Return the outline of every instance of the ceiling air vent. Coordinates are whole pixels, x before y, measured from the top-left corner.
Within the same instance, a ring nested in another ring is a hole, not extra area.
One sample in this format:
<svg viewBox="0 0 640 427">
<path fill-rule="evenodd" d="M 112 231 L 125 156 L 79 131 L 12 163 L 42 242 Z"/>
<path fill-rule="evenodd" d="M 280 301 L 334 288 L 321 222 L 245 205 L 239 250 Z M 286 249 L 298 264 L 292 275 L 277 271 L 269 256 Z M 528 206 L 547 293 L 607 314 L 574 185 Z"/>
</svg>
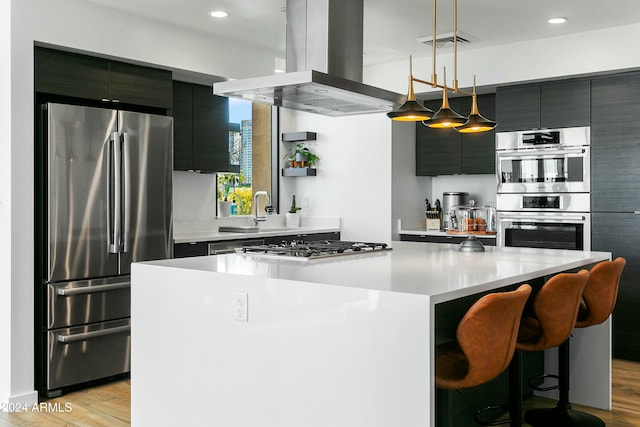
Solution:
<svg viewBox="0 0 640 427">
<path fill-rule="evenodd" d="M 436 48 L 440 49 L 441 48 L 453 47 L 454 39 L 454 33 L 447 33 L 445 34 L 437 35 L 435 40 L 436 42 Z M 471 43 L 472 37 L 464 33 L 458 32 L 457 37 L 457 41 L 459 46 Z M 426 36 L 415 39 L 419 42 L 425 44 L 429 46 L 433 46 L 433 36 Z"/>
</svg>

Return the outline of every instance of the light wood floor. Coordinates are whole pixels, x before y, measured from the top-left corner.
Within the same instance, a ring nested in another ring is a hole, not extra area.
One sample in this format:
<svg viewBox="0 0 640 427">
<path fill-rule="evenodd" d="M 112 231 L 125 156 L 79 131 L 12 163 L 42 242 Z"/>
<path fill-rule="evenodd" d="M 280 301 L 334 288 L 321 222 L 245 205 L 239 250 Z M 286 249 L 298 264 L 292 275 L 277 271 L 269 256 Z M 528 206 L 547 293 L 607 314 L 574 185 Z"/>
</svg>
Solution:
<svg viewBox="0 0 640 427">
<path fill-rule="evenodd" d="M 46 401 L 53 410 L 38 412 L 0 413 L 0 427 L 30 426 L 109 427 L 130 426 L 130 380 L 127 379 L 71 393 Z M 595 410 L 574 405 L 574 408 L 586 411 L 603 419 L 608 427 L 640 427 L 640 363 L 614 359 L 612 375 L 612 411 Z M 525 410 L 534 407 L 551 407 L 555 402 L 544 399 L 534 398 L 525 402 Z M 65 404 L 70 405 L 70 412 L 64 412 Z M 56 410 L 57 403 L 60 410 Z"/>
</svg>

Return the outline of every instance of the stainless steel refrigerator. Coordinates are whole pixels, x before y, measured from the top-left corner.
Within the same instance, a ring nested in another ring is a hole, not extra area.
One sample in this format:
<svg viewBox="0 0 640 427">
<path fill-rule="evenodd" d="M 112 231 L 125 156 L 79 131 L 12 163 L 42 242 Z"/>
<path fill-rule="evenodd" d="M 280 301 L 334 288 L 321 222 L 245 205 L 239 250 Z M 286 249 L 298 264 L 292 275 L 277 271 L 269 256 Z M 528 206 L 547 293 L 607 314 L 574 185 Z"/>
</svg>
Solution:
<svg viewBox="0 0 640 427">
<path fill-rule="evenodd" d="M 170 258 L 172 254 L 172 202 L 173 126 L 172 117 L 124 111 L 50 103 L 42 107 L 39 137 L 40 164 L 36 165 L 40 178 L 36 180 L 37 208 L 37 235 L 39 239 L 39 281 L 36 285 L 36 359 L 36 384 L 40 391 L 50 397 L 58 395 L 70 387 L 127 373 L 130 368 L 130 263 L 140 261 Z"/>
</svg>

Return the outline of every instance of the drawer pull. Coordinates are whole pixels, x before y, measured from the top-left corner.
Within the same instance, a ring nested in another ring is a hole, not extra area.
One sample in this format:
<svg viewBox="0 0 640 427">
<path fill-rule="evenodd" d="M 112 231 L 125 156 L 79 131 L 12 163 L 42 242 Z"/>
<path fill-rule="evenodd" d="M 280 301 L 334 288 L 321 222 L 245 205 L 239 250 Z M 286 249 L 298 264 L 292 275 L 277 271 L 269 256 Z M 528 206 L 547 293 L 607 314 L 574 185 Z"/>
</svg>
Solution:
<svg viewBox="0 0 640 427">
<path fill-rule="evenodd" d="M 75 288 L 67 288 L 69 289 L 59 288 L 56 293 L 61 296 L 72 296 L 85 294 L 115 290 L 119 289 L 130 288 L 130 282 L 120 282 L 122 283 L 117 283 L 101 285 L 81 287 Z"/>
<path fill-rule="evenodd" d="M 125 325 L 127 326 L 122 326 L 95 331 L 83 333 L 67 335 L 57 335 L 57 341 L 63 343 L 69 343 L 102 337 L 119 333 L 130 332 L 130 325 Z"/>
<path fill-rule="evenodd" d="M 640 211 L 634 211 L 634 215 L 640 215 Z"/>
</svg>

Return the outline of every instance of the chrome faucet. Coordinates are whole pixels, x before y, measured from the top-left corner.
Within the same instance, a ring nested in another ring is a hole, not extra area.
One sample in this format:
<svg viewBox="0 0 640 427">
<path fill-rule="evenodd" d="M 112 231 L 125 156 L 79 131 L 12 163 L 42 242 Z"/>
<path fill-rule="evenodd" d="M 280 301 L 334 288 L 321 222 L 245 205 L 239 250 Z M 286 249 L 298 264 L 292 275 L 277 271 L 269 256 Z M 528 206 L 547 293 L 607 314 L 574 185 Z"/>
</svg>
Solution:
<svg viewBox="0 0 640 427">
<path fill-rule="evenodd" d="M 253 207 L 255 211 L 254 222 L 256 226 L 261 222 L 267 220 L 267 215 L 259 215 L 258 210 L 258 198 L 262 195 L 266 197 L 265 213 L 266 211 L 266 206 L 270 206 L 271 202 L 270 197 L 267 191 L 258 191 L 254 193 Z"/>
</svg>

